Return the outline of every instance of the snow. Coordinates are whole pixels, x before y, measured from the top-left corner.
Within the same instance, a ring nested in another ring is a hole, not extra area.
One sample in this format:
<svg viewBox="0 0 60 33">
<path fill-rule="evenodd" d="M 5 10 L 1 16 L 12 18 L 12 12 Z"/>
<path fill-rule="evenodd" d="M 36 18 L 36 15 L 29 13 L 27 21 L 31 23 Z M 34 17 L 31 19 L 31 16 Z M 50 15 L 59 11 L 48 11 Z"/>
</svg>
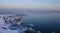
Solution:
<svg viewBox="0 0 60 33">
<path fill-rule="evenodd" d="M 3 18 L 0 18 L 0 25 L 4 25 L 4 21 L 5 22 Z"/>
<path fill-rule="evenodd" d="M 3 30 L 0 32 L 5 33 L 18 33 L 18 30 Z"/>
<path fill-rule="evenodd" d="M 0 33 L 25 33 L 24 30 L 0 30 Z"/>
<path fill-rule="evenodd" d="M 18 33 L 18 30 L 6 30 L 0 29 L 0 33 Z M 3 26 L 5 21 L 4 20 L 3 18 L 0 18 L 0 26 L 2 26 Z M 0 28 L 1 28 L 2 27 L 0 27 Z"/>
<path fill-rule="evenodd" d="M 24 28 L 19 30 L 9 30 L 9 27 L 8 29 L 8 30 L 1 29 L 3 28 L 1 26 L 4 26 L 4 22 L 5 22 L 3 18 L 1 16 L 0 20 L 0 33 L 26 33 L 24 31 L 26 30 Z M 8 27 L 11 25 L 9 24 L 6 26 L 4 27 Z"/>
</svg>

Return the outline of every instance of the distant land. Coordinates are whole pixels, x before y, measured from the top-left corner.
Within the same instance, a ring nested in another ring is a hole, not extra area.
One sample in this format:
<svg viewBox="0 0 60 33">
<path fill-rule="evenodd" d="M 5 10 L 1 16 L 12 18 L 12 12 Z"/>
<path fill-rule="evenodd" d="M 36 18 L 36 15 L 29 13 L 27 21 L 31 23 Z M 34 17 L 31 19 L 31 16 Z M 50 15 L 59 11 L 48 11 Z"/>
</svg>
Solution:
<svg viewBox="0 0 60 33">
<path fill-rule="evenodd" d="M 60 10 L 48 10 L 50 11 L 46 10 L 45 11 L 41 10 L 29 10 L 17 9 L 0 9 L 0 14 L 15 14 L 22 15 L 26 15 L 26 13 L 39 13 L 37 14 L 44 13 L 42 14 L 51 13 L 60 13 Z"/>
</svg>

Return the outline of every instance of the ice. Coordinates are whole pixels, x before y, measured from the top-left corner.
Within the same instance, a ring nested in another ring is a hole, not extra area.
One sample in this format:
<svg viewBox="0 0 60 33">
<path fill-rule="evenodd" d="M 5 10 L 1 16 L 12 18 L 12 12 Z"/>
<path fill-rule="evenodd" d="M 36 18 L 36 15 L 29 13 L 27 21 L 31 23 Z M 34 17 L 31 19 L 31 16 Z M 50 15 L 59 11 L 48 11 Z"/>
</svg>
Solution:
<svg viewBox="0 0 60 33">
<path fill-rule="evenodd" d="M 18 33 L 18 30 L 2 30 L 4 31 L 0 31 L 3 33 Z"/>
<path fill-rule="evenodd" d="M 4 20 L 3 18 L 0 18 L 0 25 L 3 25 L 5 21 Z"/>
<path fill-rule="evenodd" d="M 0 30 L 0 33 L 25 33 L 24 30 Z"/>
</svg>

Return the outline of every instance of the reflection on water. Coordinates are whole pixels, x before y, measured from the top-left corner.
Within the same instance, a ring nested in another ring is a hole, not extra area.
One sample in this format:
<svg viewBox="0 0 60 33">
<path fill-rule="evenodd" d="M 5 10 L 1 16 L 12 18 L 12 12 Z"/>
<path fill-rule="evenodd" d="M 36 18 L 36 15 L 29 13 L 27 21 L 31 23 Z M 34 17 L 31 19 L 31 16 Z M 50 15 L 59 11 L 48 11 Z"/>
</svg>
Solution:
<svg viewBox="0 0 60 33">
<path fill-rule="evenodd" d="M 60 32 L 60 13 L 54 13 L 44 14 L 40 14 L 36 13 L 38 14 L 32 13 L 31 14 L 27 14 L 27 16 L 23 16 L 23 21 L 28 24 L 29 23 L 33 23 L 34 24 L 36 28 L 35 29 L 39 30 L 43 33 L 45 32 L 46 33 L 51 33 L 53 31 L 57 32 L 56 33 Z"/>
</svg>

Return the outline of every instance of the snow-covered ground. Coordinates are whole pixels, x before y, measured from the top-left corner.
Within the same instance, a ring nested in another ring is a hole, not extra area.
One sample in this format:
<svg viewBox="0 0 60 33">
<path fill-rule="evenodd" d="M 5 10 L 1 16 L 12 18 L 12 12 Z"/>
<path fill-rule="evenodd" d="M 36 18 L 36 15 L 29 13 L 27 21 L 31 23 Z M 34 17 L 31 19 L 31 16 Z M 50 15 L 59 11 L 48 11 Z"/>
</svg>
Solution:
<svg viewBox="0 0 60 33">
<path fill-rule="evenodd" d="M 24 31 L 22 30 L 6 30 L 2 29 L 1 25 L 2 26 L 3 26 L 5 21 L 4 20 L 3 18 L 0 18 L 0 33 L 19 33 L 20 32 L 24 33 Z"/>
<path fill-rule="evenodd" d="M 0 33 L 19 33 L 18 30 L 1 30 Z"/>
<path fill-rule="evenodd" d="M 0 25 L 3 25 L 5 21 L 4 20 L 3 18 L 0 18 Z"/>
</svg>

